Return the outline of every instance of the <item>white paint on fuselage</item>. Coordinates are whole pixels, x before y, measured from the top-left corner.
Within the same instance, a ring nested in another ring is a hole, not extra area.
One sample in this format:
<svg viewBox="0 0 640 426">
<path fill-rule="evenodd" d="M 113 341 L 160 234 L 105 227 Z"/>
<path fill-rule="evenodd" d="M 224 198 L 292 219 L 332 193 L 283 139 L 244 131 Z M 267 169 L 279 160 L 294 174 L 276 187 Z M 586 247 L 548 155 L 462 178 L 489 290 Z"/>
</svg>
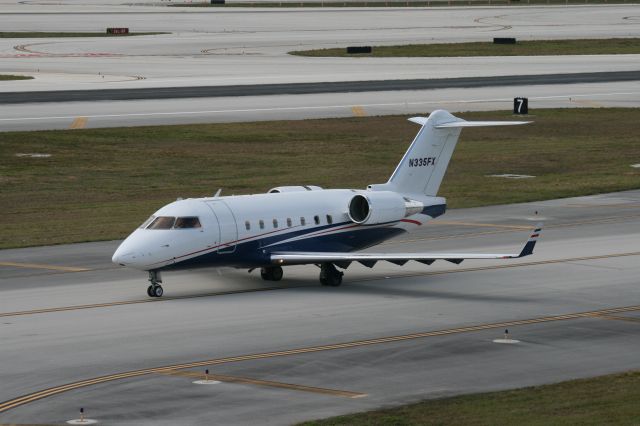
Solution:
<svg viewBox="0 0 640 426">
<path fill-rule="evenodd" d="M 289 233 L 295 230 L 309 230 L 305 238 L 314 238 L 313 228 L 326 228 L 329 216 L 333 225 L 352 223 L 347 213 L 349 202 L 354 195 L 369 192 L 364 190 L 332 189 L 323 190 L 260 194 L 178 200 L 159 209 L 153 216 L 170 216 L 175 217 L 198 216 L 202 228 L 161 230 L 151 229 L 137 229 L 123 241 L 113 256 L 113 261 L 121 265 L 142 270 L 160 269 L 192 258 L 211 252 L 221 251 L 232 252 L 236 245 L 264 238 L 282 235 L 282 242 L 291 240 Z M 231 211 L 235 222 L 231 221 L 222 222 L 210 207 L 211 203 L 225 203 Z M 397 222 L 383 226 L 392 226 L 409 231 L 418 226 L 416 222 Z M 421 201 L 426 205 L 444 204 L 444 199 L 437 197 L 425 197 Z M 227 227 L 237 227 L 237 237 L 233 239 L 219 238 L 229 234 Z M 421 213 L 410 217 L 422 223 L 431 218 Z M 276 242 L 265 246 L 265 250 L 273 250 L 280 243 Z M 264 227 L 259 226 L 262 220 Z M 277 220 L 277 228 L 273 223 Z"/>
</svg>

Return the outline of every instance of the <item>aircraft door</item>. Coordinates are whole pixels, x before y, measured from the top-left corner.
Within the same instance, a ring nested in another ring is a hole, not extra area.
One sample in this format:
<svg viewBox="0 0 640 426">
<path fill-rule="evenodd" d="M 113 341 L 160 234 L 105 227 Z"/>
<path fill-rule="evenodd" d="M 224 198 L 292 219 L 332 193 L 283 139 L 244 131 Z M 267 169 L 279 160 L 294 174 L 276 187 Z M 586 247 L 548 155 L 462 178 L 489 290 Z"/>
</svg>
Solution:
<svg viewBox="0 0 640 426">
<path fill-rule="evenodd" d="M 224 201 L 220 200 L 216 201 L 208 201 L 207 204 L 210 207 L 217 218 L 220 234 L 220 243 L 225 244 L 218 249 L 218 253 L 233 253 L 236 248 L 236 242 L 238 238 L 238 233 L 236 221 L 232 211 Z"/>
</svg>

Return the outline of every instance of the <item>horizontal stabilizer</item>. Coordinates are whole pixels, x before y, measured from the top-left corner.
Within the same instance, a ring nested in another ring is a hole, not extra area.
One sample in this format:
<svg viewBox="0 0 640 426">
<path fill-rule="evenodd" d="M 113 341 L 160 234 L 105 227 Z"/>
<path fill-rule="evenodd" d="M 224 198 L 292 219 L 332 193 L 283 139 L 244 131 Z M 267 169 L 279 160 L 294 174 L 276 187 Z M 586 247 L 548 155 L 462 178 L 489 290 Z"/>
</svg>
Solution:
<svg viewBox="0 0 640 426">
<path fill-rule="evenodd" d="M 447 123 L 443 123 L 433 126 L 438 129 L 453 128 L 478 127 L 501 126 L 520 125 L 532 123 L 529 121 L 471 121 L 459 120 L 457 121 L 452 121 Z M 410 121 L 420 125 L 424 125 L 427 121 L 428 117 L 414 117 L 407 119 Z"/>
<path fill-rule="evenodd" d="M 276 252 L 271 254 L 272 263 L 280 265 L 292 264 L 333 263 L 339 266 L 345 262 L 356 261 L 368 267 L 373 267 L 377 261 L 387 261 L 398 265 L 402 265 L 411 260 L 431 265 L 436 260 L 445 260 L 457 264 L 466 259 L 505 259 L 520 258 L 531 254 L 542 229 L 542 223 L 539 223 L 531 233 L 525 244 L 519 253 L 499 254 L 457 253 L 371 253 L 349 252 Z"/>
<path fill-rule="evenodd" d="M 408 119 L 410 121 L 423 126 L 427 121 L 428 117 L 412 117 Z"/>
<path fill-rule="evenodd" d="M 447 128 L 454 128 L 477 127 L 502 126 L 521 125 L 530 123 L 530 121 L 457 121 L 453 122 L 440 124 L 434 127 L 440 129 Z"/>
</svg>

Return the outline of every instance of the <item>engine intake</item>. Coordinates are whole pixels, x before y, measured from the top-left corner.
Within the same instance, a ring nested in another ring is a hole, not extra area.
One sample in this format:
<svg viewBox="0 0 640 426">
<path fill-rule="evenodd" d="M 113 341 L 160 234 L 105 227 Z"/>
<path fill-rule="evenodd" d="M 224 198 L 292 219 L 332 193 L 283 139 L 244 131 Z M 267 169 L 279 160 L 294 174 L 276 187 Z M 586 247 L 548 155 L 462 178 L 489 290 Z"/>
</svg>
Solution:
<svg viewBox="0 0 640 426">
<path fill-rule="evenodd" d="M 403 197 L 394 192 L 386 191 L 373 191 L 366 194 L 358 194 L 353 196 L 350 201 L 348 207 L 348 215 L 351 221 L 358 224 L 365 224 L 370 225 L 398 221 L 404 218 L 421 212 L 424 206 L 420 202 Z"/>
</svg>

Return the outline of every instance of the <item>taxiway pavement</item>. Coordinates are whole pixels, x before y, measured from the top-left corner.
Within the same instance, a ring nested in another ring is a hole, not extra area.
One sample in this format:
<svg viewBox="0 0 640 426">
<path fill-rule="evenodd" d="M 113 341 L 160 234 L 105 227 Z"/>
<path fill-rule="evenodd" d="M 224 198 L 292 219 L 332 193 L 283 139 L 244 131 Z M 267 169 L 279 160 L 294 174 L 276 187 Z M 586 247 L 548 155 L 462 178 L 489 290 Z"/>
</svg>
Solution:
<svg viewBox="0 0 640 426">
<path fill-rule="evenodd" d="M 55 90 L 226 85 L 467 77 L 588 72 L 638 71 L 638 55 L 596 55 L 525 57 L 454 58 L 310 58 L 287 55 L 288 51 L 335 46 L 481 41 L 491 42 L 493 37 L 515 37 L 522 39 L 636 37 L 640 28 L 637 5 L 581 6 L 562 8 L 551 6 L 522 7 L 377 9 L 373 8 L 303 9 L 225 9 L 116 6 L 103 6 L 95 10 L 88 6 L 80 8 L 69 5 L 32 6 L 26 2 L 15 9 L 0 4 L 0 26 L 6 31 L 103 31 L 105 27 L 122 26 L 138 32 L 166 31 L 171 33 L 152 36 L 109 38 L 0 39 L 0 71 L 33 74 L 35 80 L 0 83 L 0 91 Z"/>
<path fill-rule="evenodd" d="M 535 222 L 546 222 L 535 255 L 511 262 L 466 262 L 458 266 L 439 261 L 431 266 L 409 263 L 402 267 L 381 263 L 371 270 L 354 264 L 347 270 L 342 288 L 324 288 L 317 283 L 317 270 L 314 266 L 286 268 L 283 282 L 267 284 L 246 271 L 223 270 L 165 273 L 165 299 L 146 299 L 146 275 L 109 264 L 117 241 L 0 251 L 0 271 L 0 402 L 1 423 L 60 423 L 76 417 L 79 406 L 103 424 L 281 424 L 462 393 L 512 388 L 640 368 L 640 292 L 637 278 L 640 274 L 640 190 L 618 193 L 504 206 L 453 210 L 417 232 L 376 247 L 379 251 L 517 251 Z M 216 385 L 194 385 L 206 367 L 223 382 Z M 492 341 L 502 336 L 505 328 L 522 343 L 503 346 Z M 71 272 L 60 268 L 81 268 L 87 271 Z M 78 381 L 75 387 L 58 387 Z"/>
</svg>

